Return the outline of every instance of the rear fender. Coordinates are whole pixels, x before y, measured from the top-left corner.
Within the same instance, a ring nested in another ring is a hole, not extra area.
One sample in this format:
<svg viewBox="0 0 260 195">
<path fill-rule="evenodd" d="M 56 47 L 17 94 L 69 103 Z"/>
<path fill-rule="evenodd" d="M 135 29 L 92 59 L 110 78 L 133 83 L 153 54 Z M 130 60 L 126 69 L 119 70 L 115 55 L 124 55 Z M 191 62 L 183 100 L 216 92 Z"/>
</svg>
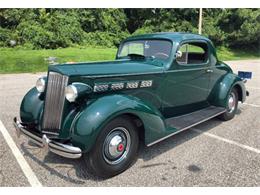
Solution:
<svg viewBox="0 0 260 195">
<path fill-rule="evenodd" d="M 81 112 L 76 118 L 72 128 L 72 141 L 74 145 L 79 147 L 85 152 L 89 151 L 94 144 L 98 135 L 102 129 L 109 121 L 118 116 L 125 114 L 131 114 L 137 116 L 142 122 L 144 126 L 145 132 L 145 142 L 148 143 L 153 141 L 161 137 L 165 129 L 164 119 L 158 109 L 148 104 L 137 98 L 131 96 L 123 95 L 110 95 L 99 98 L 88 105 L 85 106 Z"/>
<path fill-rule="evenodd" d="M 211 105 L 224 107 L 228 106 L 226 105 L 227 101 L 228 95 L 234 86 L 235 87 L 238 89 L 239 100 L 242 102 L 244 102 L 246 97 L 246 92 L 244 84 L 242 80 L 236 75 L 232 73 L 229 73 L 221 77 L 220 81 L 217 82 L 210 94 L 208 100 Z"/>
</svg>

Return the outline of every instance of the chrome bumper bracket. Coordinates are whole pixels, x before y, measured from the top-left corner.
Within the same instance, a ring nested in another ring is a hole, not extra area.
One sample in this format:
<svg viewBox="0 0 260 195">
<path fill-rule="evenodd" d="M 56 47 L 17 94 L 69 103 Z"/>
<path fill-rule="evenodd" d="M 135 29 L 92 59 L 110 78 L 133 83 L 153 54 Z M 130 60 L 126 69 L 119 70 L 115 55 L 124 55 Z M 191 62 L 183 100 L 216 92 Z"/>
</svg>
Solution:
<svg viewBox="0 0 260 195">
<path fill-rule="evenodd" d="M 36 144 L 41 147 L 45 148 L 45 149 L 63 157 L 70 158 L 74 159 L 79 158 L 82 156 L 82 152 L 80 148 L 70 145 L 54 141 L 48 138 L 46 134 L 43 134 L 42 137 L 39 136 L 33 133 L 32 133 L 28 130 L 26 128 L 22 123 L 18 121 L 16 117 L 15 117 L 13 122 L 14 128 L 15 126 L 17 136 L 20 137 L 20 135 L 24 135 L 27 137 Z"/>
</svg>

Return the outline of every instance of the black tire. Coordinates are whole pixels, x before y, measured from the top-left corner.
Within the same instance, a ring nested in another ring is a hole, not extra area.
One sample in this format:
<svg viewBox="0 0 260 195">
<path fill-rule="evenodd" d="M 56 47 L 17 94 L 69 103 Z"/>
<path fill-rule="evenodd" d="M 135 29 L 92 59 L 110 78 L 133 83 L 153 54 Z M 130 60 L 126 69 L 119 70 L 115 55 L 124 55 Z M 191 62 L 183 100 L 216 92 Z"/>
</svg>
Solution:
<svg viewBox="0 0 260 195">
<path fill-rule="evenodd" d="M 229 94 L 228 96 L 226 105 L 227 111 L 219 116 L 220 119 L 224 121 L 227 121 L 233 119 L 237 111 L 238 105 L 238 93 L 236 89 L 234 87 Z M 229 100 L 230 96 L 233 96 L 235 99 L 234 103 L 234 107 L 232 107 L 232 110 L 229 106 Z"/>
<path fill-rule="evenodd" d="M 139 139 L 137 129 L 133 122 L 132 122 L 130 117 L 122 116 L 124 117 L 119 117 L 114 119 L 107 124 L 101 131 L 97 139 L 95 144 L 92 148 L 90 152 L 87 153 L 83 156 L 86 163 L 87 169 L 91 174 L 97 176 L 101 178 L 109 178 L 123 172 L 134 163 L 138 156 L 139 143 Z M 111 145 L 107 143 L 112 143 L 112 139 L 116 137 L 116 138 L 121 137 L 126 142 L 120 142 L 121 144 L 114 145 L 113 147 L 117 146 L 117 152 L 123 154 L 115 159 L 109 159 L 106 154 L 110 154 L 108 149 Z M 118 151 L 119 146 L 125 150 Z M 116 161 L 120 161 L 116 163 Z"/>
</svg>

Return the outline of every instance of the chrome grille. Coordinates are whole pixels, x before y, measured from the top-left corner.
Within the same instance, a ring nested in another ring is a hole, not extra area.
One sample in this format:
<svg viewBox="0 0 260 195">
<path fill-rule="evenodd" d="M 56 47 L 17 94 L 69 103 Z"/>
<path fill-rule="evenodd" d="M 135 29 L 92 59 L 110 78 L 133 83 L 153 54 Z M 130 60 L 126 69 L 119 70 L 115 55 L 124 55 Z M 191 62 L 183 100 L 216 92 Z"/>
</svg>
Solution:
<svg viewBox="0 0 260 195">
<path fill-rule="evenodd" d="M 65 100 L 65 88 L 67 85 L 68 81 L 68 77 L 54 72 L 49 72 L 48 79 L 47 87 L 46 91 L 43 118 L 42 130 L 46 132 L 50 132 L 57 133 L 61 128 L 61 123 L 63 111 Z"/>
</svg>

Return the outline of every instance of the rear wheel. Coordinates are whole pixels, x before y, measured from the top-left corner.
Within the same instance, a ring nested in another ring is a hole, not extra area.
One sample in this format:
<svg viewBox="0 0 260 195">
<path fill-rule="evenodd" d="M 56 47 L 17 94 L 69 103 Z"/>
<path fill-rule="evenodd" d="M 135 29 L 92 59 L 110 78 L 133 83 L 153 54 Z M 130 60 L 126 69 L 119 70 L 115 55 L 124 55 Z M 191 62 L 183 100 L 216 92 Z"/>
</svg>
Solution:
<svg viewBox="0 0 260 195">
<path fill-rule="evenodd" d="M 227 111 L 218 117 L 221 119 L 225 121 L 230 120 L 234 117 L 237 111 L 238 103 L 238 94 L 236 90 L 236 89 L 233 88 L 230 93 L 227 100 Z"/>
<path fill-rule="evenodd" d="M 84 158 L 86 162 L 87 168 L 91 173 L 100 177 L 105 178 L 111 177 L 120 173 L 124 171 L 134 162 L 138 155 L 138 150 L 139 140 L 137 130 L 135 126 L 128 117 L 118 117 L 110 122 L 104 127 L 99 135 L 95 144 L 90 152 L 84 155 Z"/>
</svg>

